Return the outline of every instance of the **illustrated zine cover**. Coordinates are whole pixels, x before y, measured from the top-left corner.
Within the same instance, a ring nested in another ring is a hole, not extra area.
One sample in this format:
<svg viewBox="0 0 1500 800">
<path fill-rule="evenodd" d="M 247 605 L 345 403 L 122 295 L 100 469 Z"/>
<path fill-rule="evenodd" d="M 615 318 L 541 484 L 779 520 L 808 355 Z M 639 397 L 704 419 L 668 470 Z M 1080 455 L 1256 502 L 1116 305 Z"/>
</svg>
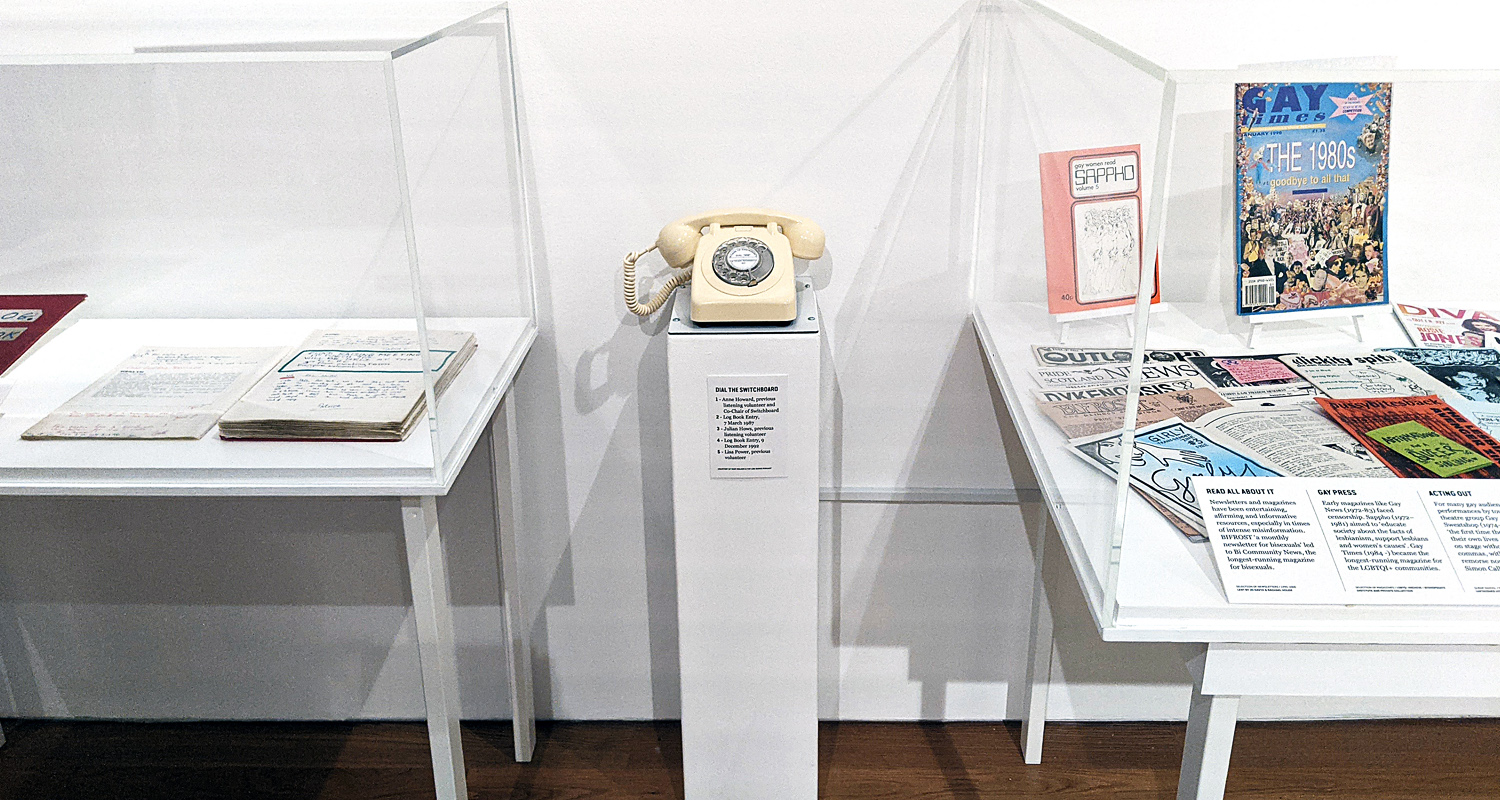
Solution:
<svg viewBox="0 0 1500 800">
<path fill-rule="evenodd" d="M 1049 314 L 1071 314 L 1133 305 L 1141 268 L 1143 229 L 1140 145 L 1040 153 L 1040 176 Z M 1159 286 L 1151 302 L 1160 302 Z"/>
<path fill-rule="evenodd" d="M 1390 83 L 1251 83 L 1236 85 L 1236 246 L 1237 314 L 1242 315 L 1285 313 L 1317 308 L 1381 305 L 1388 301 L 1386 230 L 1391 90 Z"/>
<path fill-rule="evenodd" d="M 1463 399 L 1473 403 L 1500 404 L 1500 351 L 1487 348 L 1389 348 L 1388 352 L 1395 354 L 1449 387 Z"/>
</svg>

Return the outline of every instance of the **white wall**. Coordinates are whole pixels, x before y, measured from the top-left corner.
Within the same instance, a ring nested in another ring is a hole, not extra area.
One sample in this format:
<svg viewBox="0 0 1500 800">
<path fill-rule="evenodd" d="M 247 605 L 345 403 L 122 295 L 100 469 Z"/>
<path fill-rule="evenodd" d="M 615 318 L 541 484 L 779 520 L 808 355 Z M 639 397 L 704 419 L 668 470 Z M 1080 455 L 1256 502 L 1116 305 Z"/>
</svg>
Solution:
<svg viewBox="0 0 1500 800">
<path fill-rule="evenodd" d="M 1026 520 L 1013 497 L 1031 479 L 996 406 L 966 317 L 971 279 L 961 218 L 971 154 L 955 134 L 969 75 L 953 69 L 973 10 L 956 0 L 917 4 L 888 0 L 842 3 L 644 1 L 623 6 L 565 0 L 518 0 L 511 6 L 541 235 L 537 278 L 541 335 L 518 380 L 527 528 L 521 548 L 523 591 L 533 613 L 539 714 L 564 719 L 673 718 L 678 704 L 663 320 L 637 321 L 619 300 L 619 257 L 650 244 L 662 223 L 721 205 L 768 205 L 812 217 L 828 231 L 828 254 L 812 266 L 826 330 L 824 485 L 887 494 L 938 487 L 972 503 L 824 502 L 823 715 L 851 719 L 993 719 L 1018 716 L 1031 567 Z M 286 718 L 418 717 L 421 708 L 396 505 L 382 500 L 6 500 L 0 524 L 0 647 L 7 688 L 0 710 L 28 716 Z M 1180 719 L 1188 696 L 1180 646 L 1101 644 L 1062 558 L 1050 574 L 1061 654 L 1052 714 L 1056 718 Z M 453 566 L 465 717 L 506 717 L 486 465 L 476 457 L 440 508 Z M 138 44 L 110 31 L 110 19 L 149 29 L 140 8 L 114 4 L 59 23 L 25 10 L 0 35 L 0 51 L 39 50 L 66 35 L 110 47 Z M 1246 702 L 1246 716 L 1370 713 L 1470 713 L 1495 709 L 1430 702 L 1402 706 L 1268 701 Z M 401 12 L 460 17 L 476 4 L 426 1 Z M 151 28 L 156 36 L 202 37 L 210 23 Z"/>
</svg>

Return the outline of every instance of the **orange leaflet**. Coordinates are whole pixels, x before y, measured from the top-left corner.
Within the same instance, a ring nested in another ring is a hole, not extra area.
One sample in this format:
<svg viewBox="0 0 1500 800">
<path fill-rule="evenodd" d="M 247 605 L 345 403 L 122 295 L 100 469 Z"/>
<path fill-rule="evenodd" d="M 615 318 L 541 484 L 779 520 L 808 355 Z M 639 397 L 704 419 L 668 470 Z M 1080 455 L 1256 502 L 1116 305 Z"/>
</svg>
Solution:
<svg viewBox="0 0 1500 800">
<path fill-rule="evenodd" d="M 1317 401 L 1333 420 L 1343 427 L 1373 454 L 1400 477 L 1431 478 L 1436 474 L 1368 435 L 1369 431 L 1413 420 L 1439 435 L 1463 445 L 1496 463 L 1500 463 L 1500 443 L 1436 395 L 1408 397 L 1334 399 L 1319 397 Z M 1494 465 L 1453 476 L 1459 478 L 1500 478 L 1500 466 Z"/>
</svg>

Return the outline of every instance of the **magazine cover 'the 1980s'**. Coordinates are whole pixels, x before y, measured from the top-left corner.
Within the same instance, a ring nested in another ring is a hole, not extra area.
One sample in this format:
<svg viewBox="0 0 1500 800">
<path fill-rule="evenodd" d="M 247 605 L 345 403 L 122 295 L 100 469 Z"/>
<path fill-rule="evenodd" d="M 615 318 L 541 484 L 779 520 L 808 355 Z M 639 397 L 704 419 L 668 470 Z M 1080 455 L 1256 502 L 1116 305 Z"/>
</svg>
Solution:
<svg viewBox="0 0 1500 800">
<path fill-rule="evenodd" d="M 1317 308 L 1361 306 L 1387 303 L 1386 217 L 1391 90 L 1390 83 L 1253 83 L 1236 85 L 1237 314 L 1256 315 Z"/>
</svg>

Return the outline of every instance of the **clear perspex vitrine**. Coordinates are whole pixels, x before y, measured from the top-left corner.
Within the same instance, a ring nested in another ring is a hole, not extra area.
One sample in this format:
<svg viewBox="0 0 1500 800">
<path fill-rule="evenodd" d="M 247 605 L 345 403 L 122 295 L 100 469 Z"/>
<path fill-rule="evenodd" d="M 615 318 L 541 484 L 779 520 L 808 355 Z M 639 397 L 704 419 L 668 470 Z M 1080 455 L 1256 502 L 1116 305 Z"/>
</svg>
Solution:
<svg viewBox="0 0 1500 800">
<path fill-rule="evenodd" d="M 1 150 L 0 271 L 6 294 L 88 294 L 88 298 L 3 377 L 11 389 L 0 408 L 0 487 L 10 493 L 196 493 L 238 489 L 265 494 L 440 494 L 446 491 L 492 415 L 535 336 L 529 195 L 517 115 L 508 10 L 495 6 L 439 30 L 382 30 L 378 40 L 143 46 L 128 54 L 0 57 Z M 473 331 L 479 348 L 439 398 L 424 371 L 426 412 L 403 442 L 223 441 L 215 431 L 192 441 L 21 440 L 22 432 L 143 346 L 292 347 L 317 329 L 413 331 L 422 363 L 437 363 L 428 339 L 433 331 Z"/>
<path fill-rule="evenodd" d="M 1211 355 L 1362 351 L 1410 345 L 1386 303 L 1262 317 L 1237 315 L 1236 270 L 1243 266 L 1236 239 L 1235 84 L 1260 82 L 1391 83 L 1388 208 L 1383 208 L 1385 300 L 1452 307 L 1500 307 L 1500 279 L 1485 266 L 1489 214 L 1500 161 L 1488 139 L 1500 100 L 1500 73 L 1491 54 L 1462 46 L 1466 32 L 1435 35 L 1436 18 L 1418 11 L 1340 17 L 1337 9 L 1304 9 L 1299 26 L 1341 25 L 1339 37 L 1267 36 L 1226 3 L 1202 8 L 1201 18 L 1186 26 L 1168 4 L 1142 3 L 1127 12 L 1085 2 L 1019 0 L 981 6 L 969 40 L 969 111 L 960 127 L 974 151 L 975 202 L 964 224 L 975 232 L 975 320 L 999 385 L 1099 630 L 1110 641 L 1500 644 L 1500 613 L 1493 606 L 1230 604 L 1206 543 L 1193 542 L 1118 479 L 1070 452 L 1065 435 L 1038 407 L 1037 346 L 1111 349 L 1119 367 L 1139 372 L 1153 364 L 1146 351 L 1198 350 Z M 1158 252 L 1162 302 L 1149 308 L 1133 286 L 1121 294 L 1127 307 L 1100 314 L 1058 318 L 1049 313 L 1039 161 L 1043 153 L 1139 147 L 1139 248 L 1144 265 Z M 1138 378 L 1117 401 L 1134 407 L 1141 397 Z M 1127 436 L 1124 453 L 1140 455 Z"/>
</svg>

